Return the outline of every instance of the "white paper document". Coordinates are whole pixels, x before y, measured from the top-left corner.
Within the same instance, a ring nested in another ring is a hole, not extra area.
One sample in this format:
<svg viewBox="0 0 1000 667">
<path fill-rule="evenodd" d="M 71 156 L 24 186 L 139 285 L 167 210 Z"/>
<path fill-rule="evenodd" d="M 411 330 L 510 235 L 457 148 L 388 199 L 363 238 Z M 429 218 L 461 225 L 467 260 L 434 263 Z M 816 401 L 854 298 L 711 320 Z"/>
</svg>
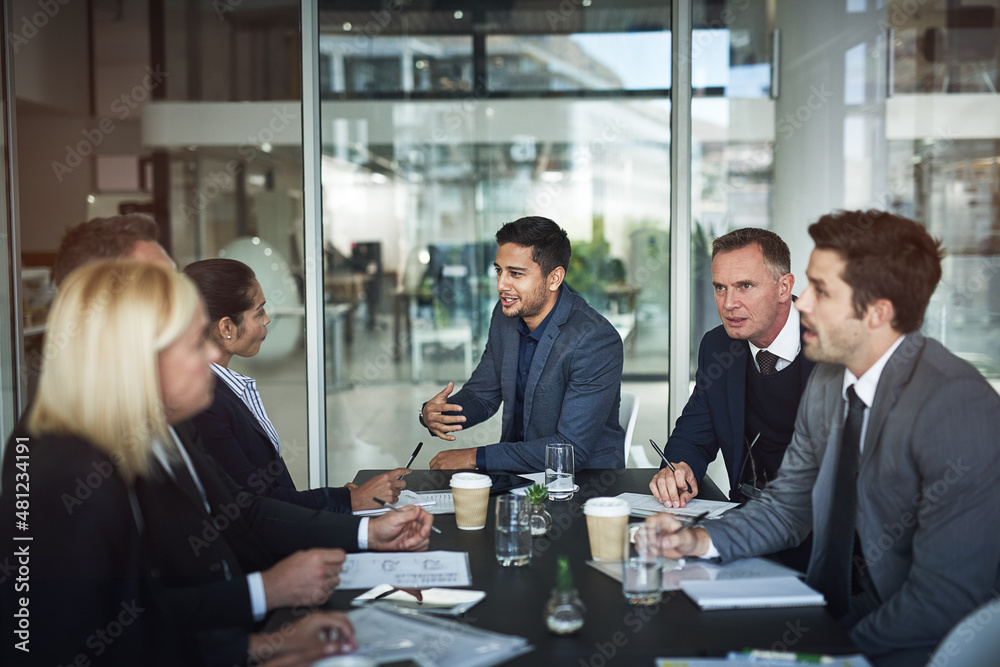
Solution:
<svg viewBox="0 0 1000 667">
<path fill-rule="evenodd" d="M 454 513 L 454 504 L 451 491 L 416 492 L 404 489 L 400 493 L 399 497 L 395 504 L 398 507 L 413 505 L 422 506 L 429 514 L 441 514 Z M 353 511 L 354 516 L 378 516 L 392 510 L 384 507 L 375 509 Z"/>
<path fill-rule="evenodd" d="M 764 558 L 748 558 L 721 565 L 698 559 L 664 559 L 664 570 L 662 580 L 663 591 L 681 590 L 681 582 L 694 580 L 707 581 L 741 581 L 772 577 L 798 576 L 796 571 L 778 563 Z M 622 564 L 616 561 L 587 561 L 589 565 L 618 581 L 622 581 Z"/>
<path fill-rule="evenodd" d="M 680 583 L 681 589 L 703 610 L 738 609 L 825 605 L 825 597 L 794 576 L 760 578 L 744 580 L 687 580 Z"/>
<path fill-rule="evenodd" d="M 422 552 L 371 552 L 348 554 L 341 574 L 338 589 L 369 589 L 382 583 L 401 588 L 457 587 L 471 586 L 468 554 L 464 552 L 440 551 Z"/>
<path fill-rule="evenodd" d="M 690 500 L 684 508 L 668 508 L 658 501 L 651 494 L 623 493 L 616 496 L 629 502 L 631 515 L 638 517 L 647 517 L 660 512 L 664 512 L 683 517 L 695 517 L 707 511 L 710 519 L 719 517 L 728 510 L 739 506 L 738 503 L 706 500 L 697 498 Z"/>
<path fill-rule="evenodd" d="M 545 486 L 545 471 L 541 472 L 519 474 L 518 476 L 540 485 Z M 527 492 L 527 486 L 510 490 L 511 494 L 524 496 Z M 580 486 L 574 483 L 574 492 L 580 492 Z"/>
</svg>

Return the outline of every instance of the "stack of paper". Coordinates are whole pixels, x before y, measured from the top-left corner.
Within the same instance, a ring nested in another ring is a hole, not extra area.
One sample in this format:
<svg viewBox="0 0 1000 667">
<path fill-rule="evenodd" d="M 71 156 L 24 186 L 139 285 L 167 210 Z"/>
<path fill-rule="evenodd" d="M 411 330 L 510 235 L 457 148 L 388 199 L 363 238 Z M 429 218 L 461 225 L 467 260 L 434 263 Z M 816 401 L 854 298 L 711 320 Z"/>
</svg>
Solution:
<svg viewBox="0 0 1000 667">
<path fill-rule="evenodd" d="M 429 513 L 434 514 L 454 513 L 454 504 L 450 491 L 416 492 L 403 489 L 395 505 L 399 507 L 410 505 L 417 505 L 425 508 Z M 374 509 L 353 511 L 354 516 L 378 516 L 392 510 L 383 507 Z"/>
<path fill-rule="evenodd" d="M 685 517 L 695 517 L 705 512 L 709 512 L 708 518 L 712 519 L 720 516 L 729 509 L 738 507 L 738 503 L 706 500 L 697 498 L 690 500 L 684 508 L 673 508 L 664 506 L 650 494 L 623 493 L 616 496 L 629 502 L 631 515 L 638 517 L 647 517 L 657 513 L 664 512 Z"/>
</svg>

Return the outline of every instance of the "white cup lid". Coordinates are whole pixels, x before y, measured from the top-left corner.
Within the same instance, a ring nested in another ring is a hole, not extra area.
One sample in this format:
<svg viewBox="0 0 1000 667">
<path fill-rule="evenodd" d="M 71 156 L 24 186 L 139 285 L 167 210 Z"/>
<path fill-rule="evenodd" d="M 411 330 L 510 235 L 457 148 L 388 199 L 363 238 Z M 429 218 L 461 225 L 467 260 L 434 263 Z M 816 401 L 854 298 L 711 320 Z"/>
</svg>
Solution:
<svg viewBox="0 0 1000 667">
<path fill-rule="evenodd" d="M 630 511 L 630 504 L 625 500 L 620 498 L 610 497 L 600 497 L 587 500 L 584 504 L 583 508 L 584 514 L 597 517 L 618 517 L 628 515 Z"/>
<path fill-rule="evenodd" d="M 474 489 L 486 488 L 491 486 L 492 482 L 489 476 L 476 473 L 460 472 L 451 476 L 450 486 L 455 488 Z"/>
</svg>

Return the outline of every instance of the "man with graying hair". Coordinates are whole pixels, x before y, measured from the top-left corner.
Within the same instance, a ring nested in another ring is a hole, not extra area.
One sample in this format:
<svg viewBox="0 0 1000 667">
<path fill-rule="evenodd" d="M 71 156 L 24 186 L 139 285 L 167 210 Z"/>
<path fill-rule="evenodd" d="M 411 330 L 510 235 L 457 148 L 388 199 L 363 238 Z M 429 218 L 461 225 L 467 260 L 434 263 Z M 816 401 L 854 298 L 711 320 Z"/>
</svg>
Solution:
<svg viewBox="0 0 1000 667">
<path fill-rule="evenodd" d="M 730 560 L 764 554 L 796 544 L 813 530 L 813 546 L 806 582 L 824 594 L 829 608 L 857 646 L 880 665 L 922 665 L 947 631 L 1000 589 L 1000 518 L 996 494 L 1000 484 L 1000 396 L 972 366 L 920 332 L 925 310 L 942 274 L 940 245 L 917 222 L 881 211 L 847 211 L 824 216 L 808 229 L 816 245 L 806 270 L 809 285 L 795 304 L 805 328 L 804 353 L 817 364 L 803 395 L 792 439 L 777 477 L 761 495 L 704 528 L 686 529 L 666 515 L 654 518 L 665 530 L 664 554 L 673 558 L 697 556 Z"/>
<path fill-rule="evenodd" d="M 709 465 L 721 449 L 729 475 L 731 499 L 737 502 L 758 494 L 776 474 L 793 431 L 796 409 L 814 363 L 802 357 L 802 332 L 797 311 L 792 306 L 794 277 L 790 271 L 790 252 L 778 234 L 759 228 L 742 228 L 715 239 L 712 248 L 712 279 L 715 297 L 722 324 L 706 333 L 700 344 L 695 387 L 664 448 L 665 456 L 675 465 L 676 473 L 663 466 L 650 483 L 651 492 L 663 503 L 681 508 L 696 494 Z M 805 566 L 805 562 L 789 564 Z"/>
</svg>

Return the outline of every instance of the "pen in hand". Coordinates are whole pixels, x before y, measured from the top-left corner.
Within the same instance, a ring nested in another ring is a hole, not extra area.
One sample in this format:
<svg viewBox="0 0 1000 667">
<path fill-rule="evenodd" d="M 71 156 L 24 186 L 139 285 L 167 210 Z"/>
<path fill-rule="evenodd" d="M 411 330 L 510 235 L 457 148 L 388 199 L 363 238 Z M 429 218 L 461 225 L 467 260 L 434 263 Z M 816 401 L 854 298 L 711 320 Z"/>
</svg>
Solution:
<svg viewBox="0 0 1000 667">
<path fill-rule="evenodd" d="M 377 497 L 373 497 L 374 501 L 384 507 L 392 511 L 398 512 L 402 511 L 399 507 Z M 435 526 L 431 525 L 431 530 L 441 535 L 441 531 Z"/>
<path fill-rule="evenodd" d="M 651 438 L 649 441 L 653 448 L 672 472 L 676 473 L 676 469 L 674 465 L 668 460 L 664 453 L 656 444 Z M 690 483 L 686 482 L 687 490 L 688 494 L 693 494 L 693 491 L 690 485 Z"/>
<path fill-rule="evenodd" d="M 684 523 L 683 528 L 686 529 L 692 529 L 696 527 L 708 517 L 710 513 L 709 511 L 705 511 L 692 518 L 688 521 Z"/>
<path fill-rule="evenodd" d="M 409 469 L 414 461 L 421 448 L 423 444 L 422 442 L 418 442 L 418 443 L 411 455 L 409 459 L 404 467 Z M 398 478 L 398 479 L 402 479 L 402 476 Z"/>
</svg>

